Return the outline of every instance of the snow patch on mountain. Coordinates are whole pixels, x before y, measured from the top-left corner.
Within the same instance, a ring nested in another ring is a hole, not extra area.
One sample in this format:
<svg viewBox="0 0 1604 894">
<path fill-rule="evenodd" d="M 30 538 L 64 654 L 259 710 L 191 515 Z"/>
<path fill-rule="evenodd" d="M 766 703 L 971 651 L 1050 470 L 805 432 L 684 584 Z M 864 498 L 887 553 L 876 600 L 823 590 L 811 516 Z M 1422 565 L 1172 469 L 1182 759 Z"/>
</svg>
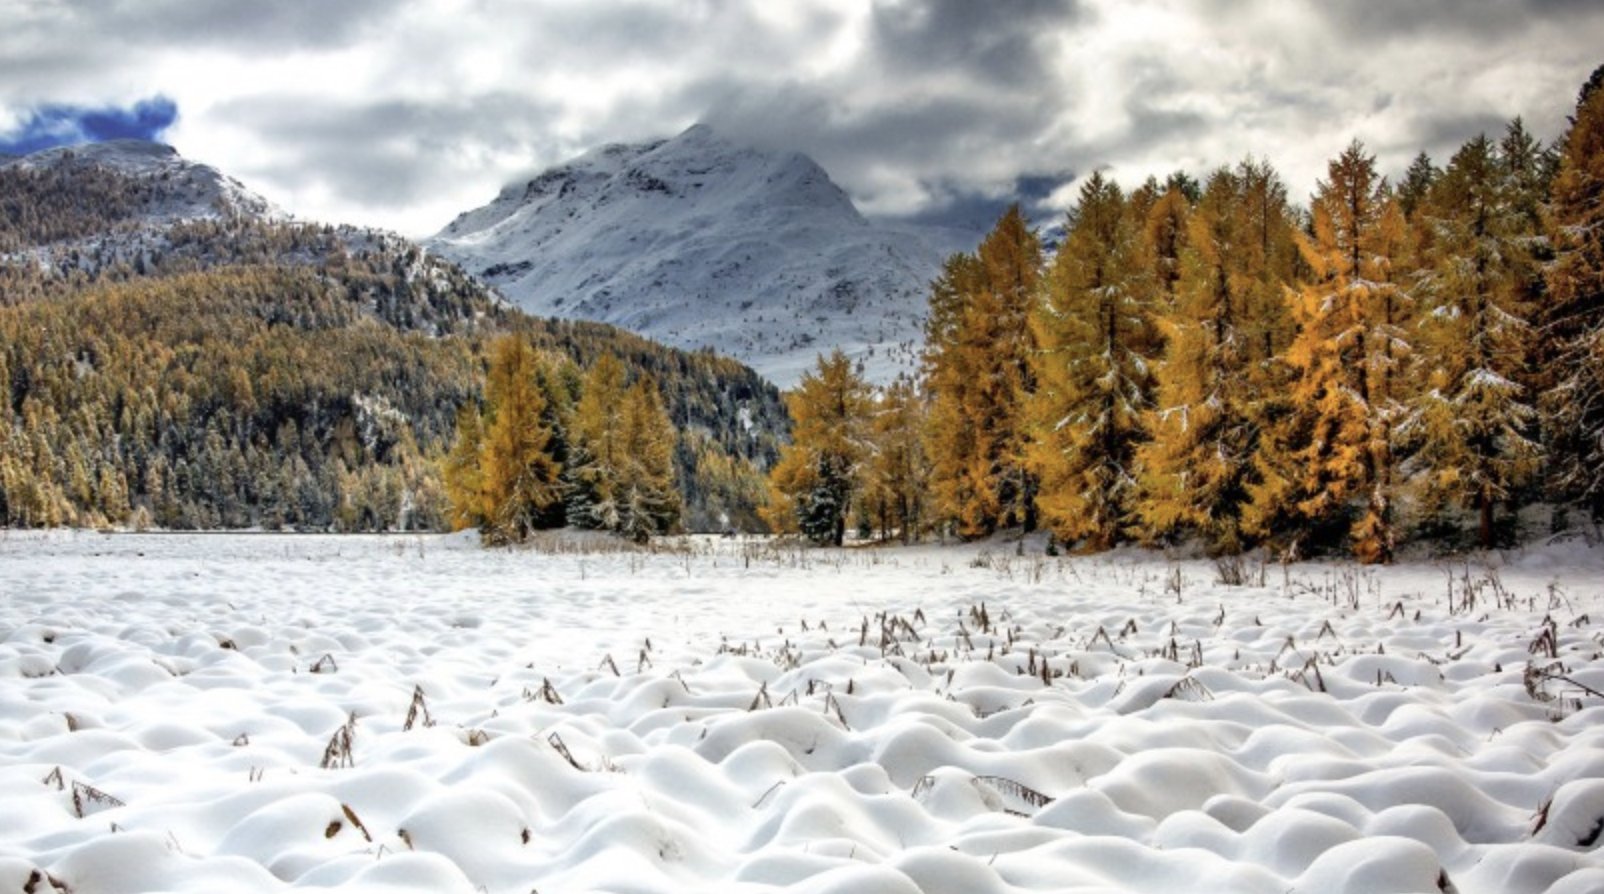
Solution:
<svg viewBox="0 0 1604 894">
<path fill-rule="evenodd" d="M 793 385 L 820 354 L 839 346 L 861 363 L 869 379 L 883 382 L 916 366 L 930 280 L 937 274 L 945 246 L 913 228 L 880 226 L 864 218 L 824 170 L 804 154 L 761 150 L 732 141 L 699 124 L 671 139 L 605 146 L 506 188 L 492 202 L 459 217 L 424 244 L 496 286 L 510 301 L 535 314 L 610 322 L 679 348 L 710 347 L 741 359 L 782 386 Z"/>
</svg>

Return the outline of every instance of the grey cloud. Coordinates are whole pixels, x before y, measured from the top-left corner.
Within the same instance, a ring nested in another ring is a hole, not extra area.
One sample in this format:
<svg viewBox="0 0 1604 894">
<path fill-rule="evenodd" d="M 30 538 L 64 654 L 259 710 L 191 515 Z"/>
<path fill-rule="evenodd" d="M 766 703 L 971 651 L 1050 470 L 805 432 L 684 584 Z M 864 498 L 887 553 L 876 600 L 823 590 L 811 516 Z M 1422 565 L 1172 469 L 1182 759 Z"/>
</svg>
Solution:
<svg viewBox="0 0 1604 894">
<path fill-rule="evenodd" d="M 1039 87 L 1050 62 L 1051 44 L 1047 36 L 1085 21 L 1086 13 L 1072 0 L 999 0 L 985 4 L 968 0 L 930 0 L 926 2 L 881 1 L 873 6 L 871 36 L 875 57 L 894 75 L 962 72 L 965 77 L 984 83 L 1016 88 Z"/>
<path fill-rule="evenodd" d="M 122 42 L 199 47 L 219 46 L 258 51 L 287 47 L 325 48 L 349 43 L 385 21 L 403 5 L 395 0 L 274 0 L 247 0 L 81 0 L 61 6 L 63 13 L 71 17 L 70 26 L 80 34 L 96 34 Z"/>
<path fill-rule="evenodd" d="M 323 49 L 350 44 L 370 34 L 401 6 L 394 0 L 182 0 L 75 0 L 61 3 L 41 3 L 5 12 L 6 27 L 0 29 L 0 101 L 82 101 L 104 92 L 107 84 L 140 84 L 151 60 L 164 53 L 220 48 L 250 56 L 267 56 L 290 49 Z M 174 92 L 178 85 L 150 84 L 148 90 Z"/>
<path fill-rule="evenodd" d="M 1311 5 L 1330 22 L 1350 34 L 1385 40 L 1413 39 L 1424 36 L 1456 35 L 1475 39 L 1505 41 L 1544 21 L 1590 19 L 1597 24 L 1601 18 L 1601 9 L 1596 0 L 1409 0 L 1405 2 L 1315 2 Z"/>
<path fill-rule="evenodd" d="M 405 209 L 463 172 L 475 156 L 493 152 L 535 155 L 547 147 L 541 145 L 542 126 L 559 111 L 555 106 L 510 93 L 494 93 L 439 105 L 394 99 L 364 105 L 322 104 L 276 98 L 238 100 L 216 111 L 281 148 L 271 166 L 243 173 L 280 186 L 321 186 L 363 204 L 380 208 Z"/>
</svg>

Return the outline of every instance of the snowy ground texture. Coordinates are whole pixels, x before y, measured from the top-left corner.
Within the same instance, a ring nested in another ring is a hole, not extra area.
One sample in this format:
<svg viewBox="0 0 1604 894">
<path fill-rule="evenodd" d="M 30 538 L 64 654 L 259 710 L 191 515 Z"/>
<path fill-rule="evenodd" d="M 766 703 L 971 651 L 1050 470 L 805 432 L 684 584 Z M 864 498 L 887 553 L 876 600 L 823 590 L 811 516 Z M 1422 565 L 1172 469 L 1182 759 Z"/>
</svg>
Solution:
<svg viewBox="0 0 1604 894">
<path fill-rule="evenodd" d="M 564 540 L 545 551 L 483 551 L 465 538 L 0 534 L 0 892 L 355 890 L 401 892 L 913 892 L 1588 892 L 1604 890 L 1604 554 L 1571 546 L 1377 571 L 1319 564 L 1267 569 L 1264 585 L 1222 586 L 1212 564 L 1136 552 L 1065 560 L 1014 556 L 1011 546 L 795 552 L 735 541 L 697 541 L 686 554 L 573 554 Z"/>
</svg>

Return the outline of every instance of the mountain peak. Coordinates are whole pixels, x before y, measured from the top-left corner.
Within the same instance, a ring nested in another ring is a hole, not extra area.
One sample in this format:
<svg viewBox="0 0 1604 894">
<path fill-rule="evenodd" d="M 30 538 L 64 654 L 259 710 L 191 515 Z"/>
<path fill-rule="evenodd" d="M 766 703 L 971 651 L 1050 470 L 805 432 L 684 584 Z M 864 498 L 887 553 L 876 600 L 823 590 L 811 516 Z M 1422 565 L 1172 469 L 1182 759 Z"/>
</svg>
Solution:
<svg viewBox="0 0 1604 894">
<path fill-rule="evenodd" d="M 504 188 L 491 203 L 460 215 L 425 244 L 496 286 L 513 302 L 536 314 L 608 322 L 681 348 L 709 347 L 738 357 L 783 386 L 795 383 L 819 353 L 838 346 L 864 360 L 870 376 L 883 380 L 913 365 L 924 313 L 926 283 L 936 274 L 941 256 L 913 232 L 880 229 L 863 218 L 844 191 L 808 155 L 762 149 L 730 139 L 704 123 L 666 139 L 603 146 Z"/>
<path fill-rule="evenodd" d="M 150 218 L 167 220 L 212 218 L 227 215 L 280 219 L 288 216 L 262 197 L 211 166 L 186 159 L 172 146 L 159 142 L 131 139 L 120 139 L 44 149 L 18 158 L 0 158 L 0 170 L 33 171 L 95 167 L 135 180 L 156 184 L 144 213 Z"/>
</svg>

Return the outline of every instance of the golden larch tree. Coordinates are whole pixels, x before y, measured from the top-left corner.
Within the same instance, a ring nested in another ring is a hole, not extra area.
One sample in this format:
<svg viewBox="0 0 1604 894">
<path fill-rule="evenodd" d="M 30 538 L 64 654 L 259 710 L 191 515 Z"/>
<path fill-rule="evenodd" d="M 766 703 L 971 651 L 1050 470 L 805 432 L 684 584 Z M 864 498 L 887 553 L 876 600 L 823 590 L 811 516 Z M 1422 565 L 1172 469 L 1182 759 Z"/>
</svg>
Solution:
<svg viewBox="0 0 1604 894">
<path fill-rule="evenodd" d="M 1036 390 L 1029 402 L 1030 467 L 1040 478 L 1039 504 L 1044 521 L 1065 542 L 1083 541 L 1091 549 L 1106 549 L 1129 537 L 1134 531 L 1135 451 L 1145 436 L 1143 416 L 1152 399 L 1152 369 L 1161 345 L 1154 321 L 1156 287 L 1146 269 L 1138 226 L 1118 186 L 1097 172 L 1082 186 L 1066 238 L 1047 276 L 1042 300 L 1035 307 L 1030 321 L 1039 349 L 1033 356 Z"/>
</svg>

